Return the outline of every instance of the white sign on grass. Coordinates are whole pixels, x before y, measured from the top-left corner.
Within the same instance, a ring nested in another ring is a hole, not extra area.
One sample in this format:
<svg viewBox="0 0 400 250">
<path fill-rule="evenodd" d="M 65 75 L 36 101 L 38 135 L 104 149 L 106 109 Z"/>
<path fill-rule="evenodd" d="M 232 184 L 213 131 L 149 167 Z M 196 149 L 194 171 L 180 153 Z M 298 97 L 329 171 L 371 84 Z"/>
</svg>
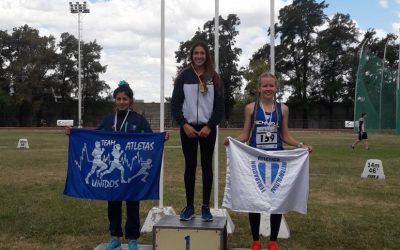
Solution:
<svg viewBox="0 0 400 250">
<path fill-rule="evenodd" d="M 353 128 L 354 126 L 354 121 L 345 121 L 345 128 Z"/>
<path fill-rule="evenodd" d="M 72 120 L 57 120 L 57 126 L 72 127 L 73 127 L 74 121 Z"/>
<path fill-rule="evenodd" d="M 353 122 L 355 121 L 345 121 L 345 128 L 351 128 L 358 127 L 358 123 L 359 125 L 358 121 Z"/>
<path fill-rule="evenodd" d="M 20 139 L 19 140 L 17 146 L 17 148 L 24 148 L 29 149 L 29 144 L 27 139 L 26 138 L 22 138 Z"/>
<path fill-rule="evenodd" d="M 384 174 L 382 161 L 378 159 L 368 159 L 365 164 L 363 172 L 361 175 L 362 178 L 383 179 L 385 179 L 385 175 Z"/>
</svg>

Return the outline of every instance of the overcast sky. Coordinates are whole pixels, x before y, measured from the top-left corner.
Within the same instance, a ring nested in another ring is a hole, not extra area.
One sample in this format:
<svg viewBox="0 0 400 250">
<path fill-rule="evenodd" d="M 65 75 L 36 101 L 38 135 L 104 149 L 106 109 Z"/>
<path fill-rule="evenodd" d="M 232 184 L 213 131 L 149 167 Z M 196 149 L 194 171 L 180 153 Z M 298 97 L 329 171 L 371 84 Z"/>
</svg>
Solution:
<svg viewBox="0 0 400 250">
<path fill-rule="evenodd" d="M 82 39 L 86 42 L 96 40 L 103 48 L 101 63 L 107 66 L 107 72 L 99 76 L 114 89 L 119 81 L 123 79 L 129 82 L 134 90 L 136 99 L 158 102 L 160 98 L 160 21 L 161 0 L 92 0 L 87 2 L 90 13 L 82 16 Z M 68 32 L 78 38 L 78 19 L 77 14 L 70 14 L 68 0 L 0 0 L 0 30 L 8 30 L 10 34 L 13 28 L 26 24 L 39 30 L 41 35 L 53 35 L 59 40 L 61 33 Z M 166 11 L 165 66 L 165 97 L 172 96 L 172 78 L 176 73 L 176 66 L 174 53 L 178 48 L 180 42 L 192 38 L 198 27 L 202 28 L 204 23 L 214 17 L 214 0 L 165 0 Z M 220 15 L 226 18 L 229 13 L 237 14 L 242 23 L 238 26 L 239 33 L 236 46 L 242 49 L 243 53 L 240 58 L 240 66 L 246 66 L 252 54 L 268 41 L 267 30 L 270 24 L 270 0 L 219 0 Z M 400 0 L 326 0 L 330 5 L 324 12 L 330 16 L 338 12 L 350 15 L 360 28 L 364 31 L 373 27 L 382 38 L 388 33 L 398 33 L 400 26 Z M 279 9 L 293 1 L 289 0 L 275 0 L 275 17 L 277 18 Z"/>
</svg>

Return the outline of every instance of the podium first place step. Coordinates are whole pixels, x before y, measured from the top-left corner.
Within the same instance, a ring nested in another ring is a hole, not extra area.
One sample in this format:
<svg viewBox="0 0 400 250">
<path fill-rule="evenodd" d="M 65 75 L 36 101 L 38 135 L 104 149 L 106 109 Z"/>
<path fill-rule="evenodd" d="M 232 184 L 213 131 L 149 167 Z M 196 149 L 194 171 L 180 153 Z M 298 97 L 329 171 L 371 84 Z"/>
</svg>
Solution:
<svg viewBox="0 0 400 250">
<path fill-rule="evenodd" d="M 203 222 L 201 218 L 197 216 L 189 221 L 180 221 L 179 216 L 168 216 L 163 217 L 153 228 L 153 242 L 154 250 L 188 250 L 186 249 L 195 250 L 227 250 L 227 234 L 226 223 L 227 225 L 226 217 L 214 217 L 214 220 L 210 222 Z"/>
<path fill-rule="evenodd" d="M 197 216 L 189 221 L 180 221 L 179 216 L 171 215 L 166 215 L 157 222 L 153 227 L 153 246 L 147 245 L 139 245 L 139 250 L 189 250 L 227 250 L 227 221 L 226 217 L 214 217 L 214 220 L 210 222 L 203 222 L 200 217 Z M 94 250 L 103 250 L 107 244 L 104 243 L 97 246 Z M 120 250 L 128 250 L 127 244 L 122 244 Z M 247 248 L 232 248 L 228 250 L 247 250 Z"/>
</svg>

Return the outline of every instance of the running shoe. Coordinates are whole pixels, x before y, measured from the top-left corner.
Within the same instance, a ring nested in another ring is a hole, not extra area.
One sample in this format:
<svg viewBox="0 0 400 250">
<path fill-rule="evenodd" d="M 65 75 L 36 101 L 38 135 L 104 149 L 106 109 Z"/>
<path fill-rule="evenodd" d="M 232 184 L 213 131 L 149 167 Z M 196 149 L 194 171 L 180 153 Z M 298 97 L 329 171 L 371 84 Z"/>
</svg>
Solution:
<svg viewBox="0 0 400 250">
<path fill-rule="evenodd" d="M 180 220 L 183 221 L 188 221 L 190 220 L 195 216 L 194 207 L 193 205 L 188 205 L 181 211 L 180 216 Z"/>
<path fill-rule="evenodd" d="M 260 241 L 253 241 L 252 243 L 251 250 L 261 250 L 261 246 Z"/>
<path fill-rule="evenodd" d="M 112 250 L 119 249 L 121 245 L 121 244 L 120 240 L 113 238 L 107 245 L 105 249 L 106 250 Z"/>
<path fill-rule="evenodd" d="M 136 240 L 129 240 L 128 243 L 128 249 L 131 250 L 138 250 L 138 248 Z"/>
<path fill-rule="evenodd" d="M 202 219 L 203 221 L 208 222 L 213 221 L 213 215 L 211 214 L 209 206 L 206 205 L 202 205 L 202 210 L 201 208 L 202 215 Z"/>
<path fill-rule="evenodd" d="M 270 241 L 268 245 L 268 250 L 278 250 L 278 246 L 276 241 Z"/>
</svg>

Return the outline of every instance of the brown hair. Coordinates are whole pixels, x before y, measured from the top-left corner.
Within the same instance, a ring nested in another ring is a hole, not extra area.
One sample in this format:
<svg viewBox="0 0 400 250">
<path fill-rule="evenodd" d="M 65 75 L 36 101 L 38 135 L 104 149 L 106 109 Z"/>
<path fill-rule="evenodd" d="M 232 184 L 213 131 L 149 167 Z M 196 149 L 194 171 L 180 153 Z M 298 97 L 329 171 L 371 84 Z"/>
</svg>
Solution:
<svg viewBox="0 0 400 250">
<path fill-rule="evenodd" d="M 205 69 L 205 72 L 201 75 L 201 79 L 202 81 L 206 81 L 210 79 L 212 79 L 212 80 L 214 84 L 214 88 L 220 95 L 222 92 L 222 86 L 220 78 L 218 74 L 215 70 L 214 64 L 211 55 L 210 51 L 206 43 L 202 41 L 195 41 L 190 50 L 190 60 L 193 65 L 193 56 L 195 48 L 199 46 L 203 48 L 205 50 L 206 58 L 204 65 Z"/>
</svg>

